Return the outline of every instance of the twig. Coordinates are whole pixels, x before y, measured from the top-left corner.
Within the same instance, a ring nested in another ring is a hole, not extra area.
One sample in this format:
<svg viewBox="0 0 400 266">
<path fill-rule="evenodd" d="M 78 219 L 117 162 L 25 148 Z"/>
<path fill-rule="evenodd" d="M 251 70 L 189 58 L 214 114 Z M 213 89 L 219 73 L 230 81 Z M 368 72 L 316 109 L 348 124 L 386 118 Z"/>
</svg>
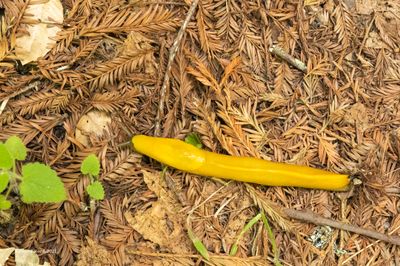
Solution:
<svg viewBox="0 0 400 266">
<path fill-rule="evenodd" d="M 298 59 L 297 59 L 290 55 L 282 49 L 282 48 L 275 45 L 271 45 L 273 46 L 268 50 L 273 54 L 276 55 L 301 71 L 305 73 L 307 72 L 307 66 L 303 62 Z"/>
<path fill-rule="evenodd" d="M 167 66 L 162 86 L 160 92 L 160 100 L 156 117 L 155 129 L 154 133 L 155 137 L 160 135 L 160 124 L 161 116 L 164 110 L 164 106 L 166 90 L 169 79 L 169 73 L 180 43 L 185 32 L 187 26 L 194 12 L 197 7 L 199 0 L 193 0 L 190 7 L 184 22 L 183 23 L 171 48 L 170 52 Z"/>
<path fill-rule="evenodd" d="M 382 240 L 378 240 L 370 244 L 362 249 L 361 249 L 350 256 L 345 260 L 343 261 L 341 265 L 346 265 L 346 263 L 350 261 L 353 258 L 365 250 L 376 244 L 377 244 Z M 397 227 L 391 231 L 389 232 L 389 236 L 390 235 L 395 232 L 399 229 L 400 229 L 400 226 Z"/>
<path fill-rule="evenodd" d="M 367 28 L 362 42 L 360 46 L 360 48 L 358 52 L 357 56 L 360 56 L 364 47 L 370 31 L 375 20 L 375 16 L 373 16 L 370 23 L 369 22 L 368 28 Z"/>
<path fill-rule="evenodd" d="M 2 103 L 0 106 L 0 116 L 6 107 L 7 105 L 7 104 L 10 99 L 15 97 L 32 89 L 37 87 L 40 83 L 40 81 L 36 81 L 34 82 L 33 82 L 24 88 L 20 90 L 16 91 L 13 93 L 1 99 L 0 100 Z"/>
<path fill-rule="evenodd" d="M 302 210 L 302 211 L 287 208 L 282 211 L 290 218 L 304 221 L 318 225 L 327 225 L 339 229 L 344 230 L 358 234 L 366 236 L 400 246 L 400 237 L 387 235 L 371 230 L 348 224 L 323 217 L 314 213 L 307 211 Z"/>
<path fill-rule="evenodd" d="M 32 89 L 37 87 L 41 82 L 39 81 L 35 81 L 31 83 L 24 88 L 20 90 L 16 91 L 13 93 L 1 99 L 0 100 L 0 101 L 4 101 L 4 100 L 8 99 L 8 100 L 15 97 Z"/>
</svg>

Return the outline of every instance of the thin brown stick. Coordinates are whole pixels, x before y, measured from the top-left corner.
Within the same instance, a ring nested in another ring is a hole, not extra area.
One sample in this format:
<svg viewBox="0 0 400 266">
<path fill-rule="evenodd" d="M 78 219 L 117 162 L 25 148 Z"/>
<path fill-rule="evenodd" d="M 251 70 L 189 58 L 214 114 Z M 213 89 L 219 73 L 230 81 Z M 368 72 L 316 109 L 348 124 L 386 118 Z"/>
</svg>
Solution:
<svg viewBox="0 0 400 266">
<path fill-rule="evenodd" d="M 370 31 L 375 20 L 375 16 L 373 16 L 370 23 L 369 24 L 367 29 L 366 30 L 363 40 L 361 44 L 357 55 L 360 56 L 364 47 Z"/>
<path fill-rule="evenodd" d="M 286 52 L 280 47 L 275 45 L 272 45 L 272 46 L 269 50 L 271 53 L 279 57 L 287 62 L 291 65 L 295 67 L 301 71 L 305 73 L 307 72 L 307 66 L 303 62 L 298 59 L 297 59 L 290 55 Z"/>
<path fill-rule="evenodd" d="M 2 113 L 5 109 L 9 100 L 32 89 L 37 87 L 40 83 L 40 81 L 35 81 L 24 88 L 13 93 L 4 98 L 0 99 L 1 104 L 0 107 L 0 116 Z"/>
<path fill-rule="evenodd" d="M 400 237 L 396 236 L 391 236 L 387 235 L 371 230 L 348 224 L 330 219 L 321 216 L 311 212 L 302 210 L 302 211 L 287 208 L 282 211 L 290 218 L 304 221 L 318 225 L 327 225 L 339 229 L 370 237 L 376 239 L 392 244 L 400 246 Z"/>
<path fill-rule="evenodd" d="M 187 26 L 194 12 L 197 7 L 199 0 L 193 0 L 190 7 L 184 22 L 183 23 L 171 48 L 170 52 L 167 66 L 162 86 L 160 92 L 160 100 L 157 113 L 154 133 L 155 137 L 160 135 L 160 129 L 161 117 L 164 110 L 164 105 L 167 85 L 169 81 L 169 73 L 180 43 L 185 32 Z"/>
<path fill-rule="evenodd" d="M 37 87 L 41 82 L 39 81 L 34 81 L 22 89 L 14 92 L 7 96 L 1 99 L 0 100 L 1 101 L 8 100 L 15 97 L 32 89 Z"/>
<path fill-rule="evenodd" d="M 341 265 L 346 265 L 346 263 L 350 261 L 353 258 L 365 250 L 369 248 L 374 245 L 378 244 L 381 240 L 378 240 L 361 249 L 356 252 L 350 256 L 345 260 L 343 262 Z M 389 235 L 393 234 L 395 232 L 399 229 L 400 229 L 400 226 L 397 227 L 389 232 Z"/>
</svg>

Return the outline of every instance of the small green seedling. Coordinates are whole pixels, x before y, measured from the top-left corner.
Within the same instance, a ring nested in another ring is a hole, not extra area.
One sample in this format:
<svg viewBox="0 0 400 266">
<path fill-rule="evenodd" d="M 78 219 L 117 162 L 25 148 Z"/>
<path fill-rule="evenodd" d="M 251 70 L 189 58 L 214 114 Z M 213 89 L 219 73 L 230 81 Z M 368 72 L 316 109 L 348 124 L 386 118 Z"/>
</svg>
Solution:
<svg viewBox="0 0 400 266">
<path fill-rule="evenodd" d="M 0 210 L 6 210 L 11 208 L 11 203 L 8 199 L 8 197 L 13 188 L 18 187 L 21 198 L 24 203 L 58 203 L 66 200 L 66 192 L 63 184 L 57 173 L 48 166 L 40 163 L 29 163 L 22 165 L 22 170 L 19 174 L 16 169 L 16 161 L 22 161 L 26 159 L 27 151 L 25 146 L 20 138 L 16 136 L 12 136 L 4 143 L 0 142 L 0 193 L 5 191 L 5 194 L 0 194 Z"/>
<path fill-rule="evenodd" d="M 187 220 L 187 229 L 188 235 L 193 244 L 195 248 L 205 260 L 209 260 L 210 258 L 207 248 L 205 246 L 197 236 L 195 235 L 190 226 L 189 220 Z"/>
<path fill-rule="evenodd" d="M 92 154 L 87 157 L 83 161 L 81 166 L 81 170 L 82 174 L 88 175 L 90 179 L 91 184 L 86 188 L 87 192 L 91 199 L 98 200 L 103 200 L 104 198 L 104 189 L 102 184 L 97 179 L 98 176 L 100 172 L 100 163 L 97 157 L 93 154 Z"/>
<path fill-rule="evenodd" d="M 190 134 L 186 136 L 185 141 L 185 142 L 194 146 L 200 149 L 202 148 L 202 144 L 200 139 L 198 135 L 195 133 L 190 133 Z"/>
<path fill-rule="evenodd" d="M 279 251 L 276 244 L 275 238 L 273 234 L 272 230 L 264 213 L 265 212 L 261 212 L 251 219 L 245 226 L 241 231 L 235 242 L 232 246 L 229 255 L 233 256 L 237 253 L 240 240 L 247 231 L 255 224 L 261 219 L 263 223 L 265 228 L 267 231 L 268 237 L 271 243 L 273 252 L 274 254 L 274 265 L 277 266 L 282 266 L 282 265 L 279 259 Z"/>
<path fill-rule="evenodd" d="M 282 265 L 279 259 L 279 250 L 277 247 L 274 234 L 273 233 L 268 221 L 264 213 L 265 212 L 261 212 L 261 218 L 266 229 L 268 234 L 268 237 L 270 241 L 272 246 L 272 250 L 274 255 L 274 265 L 277 266 L 282 266 Z"/>
<path fill-rule="evenodd" d="M 255 224 L 261 219 L 261 214 L 262 213 L 258 214 L 249 221 L 241 231 L 234 244 L 232 246 L 229 255 L 232 256 L 236 255 L 236 254 L 238 250 L 238 245 L 241 239 L 246 232 Z"/>
</svg>

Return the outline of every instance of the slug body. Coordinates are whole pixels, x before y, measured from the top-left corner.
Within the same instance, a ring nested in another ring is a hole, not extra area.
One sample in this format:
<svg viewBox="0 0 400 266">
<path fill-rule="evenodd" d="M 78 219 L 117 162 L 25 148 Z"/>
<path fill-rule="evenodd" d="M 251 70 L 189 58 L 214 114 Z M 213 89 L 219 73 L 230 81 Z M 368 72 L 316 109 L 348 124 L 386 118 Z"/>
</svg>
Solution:
<svg viewBox="0 0 400 266">
<path fill-rule="evenodd" d="M 350 181 L 348 175 L 338 174 L 319 169 L 302 166 L 273 162 L 268 161 L 256 158 L 224 155 L 206 151 L 198 148 L 192 145 L 176 139 L 152 137 L 141 135 L 137 135 L 132 138 L 132 143 L 135 150 L 160 162 L 171 167 L 194 174 L 205 176 L 209 176 L 271 186 L 287 186 L 331 190 L 342 191 L 347 189 Z"/>
</svg>

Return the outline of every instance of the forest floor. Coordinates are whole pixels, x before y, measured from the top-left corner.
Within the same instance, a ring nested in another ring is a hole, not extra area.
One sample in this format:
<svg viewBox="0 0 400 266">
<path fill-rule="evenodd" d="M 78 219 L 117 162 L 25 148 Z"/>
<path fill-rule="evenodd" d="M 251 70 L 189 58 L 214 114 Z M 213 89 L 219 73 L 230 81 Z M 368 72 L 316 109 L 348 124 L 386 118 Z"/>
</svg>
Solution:
<svg viewBox="0 0 400 266">
<path fill-rule="evenodd" d="M 275 239 L 277 256 L 282 265 L 400 265 L 400 248 L 392 243 L 341 230 L 291 218 L 287 210 L 309 211 L 322 217 L 389 235 L 400 235 L 400 167 L 400 3 L 393 0 L 275 0 L 216 0 L 186 1 L 62 0 L 65 18 L 55 46 L 46 55 L 27 67 L 16 66 L 7 56 L 13 51 L 1 51 L 2 60 L 9 63 L 0 66 L 0 141 L 17 134 L 29 148 L 27 161 L 39 161 L 50 165 L 62 179 L 68 191 L 68 200 L 59 204 L 28 204 L 16 203 L 1 226 L 0 247 L 12 247 L 36 250 L 41 260 L 56 265 L 227 265 L 260 265 L 277 264 L 271 240 Z M 136 153 L 122 143 L 129 141 L 130 133 L 183 139 L 194 131 L 200 138 L 204 149 L 225 154 L 256 157 L 274 161 L 315 167 L 356 176 L 357 183 L 350 192 L 343 193 L 286 187 L 269 187 L 197 176 L 168 168 L 165 172 L 160 164 Z M 90 208 L 85 189 L 91 180 L 79 173 L 82 160 L 93 152 L 101 161 L 100 181 L 105 185 L 106 197 Z M 5 22 L 12 26 L 3 29 L 2 36 L 11 40 L 23 27 L 22 15 L 29 1 L 0 0 L 0 6 L 5 8 Z M 241 231 L 260 211 L 264 211 L 272 229 L 273 239 L 260 220 L 244 233 L 234 257 L 229 254 Z M 209 256 L 206 261 L 195 248 L 188 232 L 205 246 Z M 288 56 L 298 59 L 294 65 Z"/>
</svg>

